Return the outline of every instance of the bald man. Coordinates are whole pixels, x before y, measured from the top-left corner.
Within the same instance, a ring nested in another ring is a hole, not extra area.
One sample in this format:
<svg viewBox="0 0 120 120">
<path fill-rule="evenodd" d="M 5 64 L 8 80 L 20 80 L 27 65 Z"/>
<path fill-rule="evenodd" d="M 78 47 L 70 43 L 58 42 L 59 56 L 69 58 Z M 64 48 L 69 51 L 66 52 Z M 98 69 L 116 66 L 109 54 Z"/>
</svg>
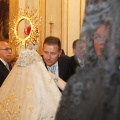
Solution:
<svg viewBox="0 0 120 120">
<path fill-rule="evenodd" d="M 6 78 L 9 73 L 9 68 L 6 66 L 9 64 L 7 64 L 11 56 L 12 52 L 12 50 L 8 42 L 4 41 L 0 41 L 0 88 L 2 84 Z"/>
</svg>

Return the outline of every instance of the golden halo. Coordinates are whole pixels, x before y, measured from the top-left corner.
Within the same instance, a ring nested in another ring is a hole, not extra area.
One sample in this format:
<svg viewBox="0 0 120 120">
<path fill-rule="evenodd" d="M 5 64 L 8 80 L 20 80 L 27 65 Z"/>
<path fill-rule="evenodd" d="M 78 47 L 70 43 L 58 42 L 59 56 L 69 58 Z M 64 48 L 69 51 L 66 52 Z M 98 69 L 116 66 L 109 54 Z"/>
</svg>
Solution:
<svg viewBox="0 0 120 120">
<path fill-rule="evenodd" d="M 40 28 L 38 27 L 39 25 L 39 19 L 36 15 L 35 17 L 35 14 L 37 10 L 30 11 L 29 8 L 30 7 L 26 7 L 23 11 L 21 7 L 19 10 L 18 16 L 16 16 L 12 22 L 13 23 L 10 23 L 11 26 L 9 34 L 11 34 L 11 36 L 10 43 L 15 45 L 16 46 L 21 45 L 19 44 L 25 45 L 26 42 L 31 43 L 36 40 L 36 36 L 38 33 L 37 34 L 38 30 L 36 33 L 36 29 Z M 28 20 L 30 24 L 31 28 L 30 34 L 24 38 L 21 38 L 18 34 L 18 27 L 19 23 L 23 20 Z M 28 12 L 29 11 L 31 12 Z"/>
</svg>

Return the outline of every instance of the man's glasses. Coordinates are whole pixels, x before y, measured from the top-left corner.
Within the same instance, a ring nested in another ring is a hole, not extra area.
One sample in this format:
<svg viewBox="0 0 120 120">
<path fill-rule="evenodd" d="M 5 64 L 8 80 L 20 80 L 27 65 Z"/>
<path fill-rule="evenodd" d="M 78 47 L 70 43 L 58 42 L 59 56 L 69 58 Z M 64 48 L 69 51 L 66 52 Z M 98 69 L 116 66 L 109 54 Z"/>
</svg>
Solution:
<svg viewBox="0 0 120 120">
<path fill-rule="evenodd" d="M 83 49 L 86 49 L 88 47 L 84 46 L 81 46 L 77 48 L 81 50 Z"/>
<path fill-rule="evenodd" d="M 10 48 L 6 48 L 4 49 L 0 49 L 1 50 L 12 51 L 12 49 Z"/>
</svg>

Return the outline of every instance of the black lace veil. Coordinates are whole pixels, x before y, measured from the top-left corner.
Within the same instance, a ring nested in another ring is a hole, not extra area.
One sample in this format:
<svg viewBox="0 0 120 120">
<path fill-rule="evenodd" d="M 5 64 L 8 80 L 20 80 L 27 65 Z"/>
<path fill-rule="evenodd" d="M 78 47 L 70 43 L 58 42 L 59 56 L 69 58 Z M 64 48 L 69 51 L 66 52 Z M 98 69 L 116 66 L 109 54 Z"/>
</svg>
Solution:
<svg viewBox="0 0 120 120">
<path fill-rule="evenodd" d="M 86 9 L 83 27 L 80 36 L 81 37 L 85 38 L 88 42 L 89 46 L 88 47 L 88 58 L 95 55 L 94 49 L 93 44 L 94 34 L 96 30 L 99 26 L 104 24 L 106 28 L 108 31 L 108 36 L 106 42 L 105 48 L 103 49 L 103 53 L 101 57 L 97 59 L 97 64 L 93 65 L 91 65 L 91 59 L 88 59 L 87 63 L 89 67 L 88 67 L 85 72 L 78 68 L 75 74 L 70 78 L 66 87 L 63 93 L 62 97 L 58 111 L 56 115 L 56 120 L 120 120 L 120 12 L 120 0 L 87 0 Z"/>
</svg>

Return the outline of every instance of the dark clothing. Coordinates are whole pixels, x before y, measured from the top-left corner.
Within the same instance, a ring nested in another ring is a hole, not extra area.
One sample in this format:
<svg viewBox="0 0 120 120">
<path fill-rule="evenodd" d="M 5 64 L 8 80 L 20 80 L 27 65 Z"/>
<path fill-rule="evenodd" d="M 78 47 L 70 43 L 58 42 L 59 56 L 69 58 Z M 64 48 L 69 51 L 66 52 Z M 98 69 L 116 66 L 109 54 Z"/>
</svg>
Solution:
<svg viewBox="0 0 120 120">
<path fill-rule="evenodd" d="M 75 55 L 70 57 L 72 62 L 73 68 L 74 74 L 75 72 L 77 67 L 80 67 L 79 63 Z"/>
<path fill-rule="evenodd" d="M 82 60 L 81 64 L 82 62 L 81 66 L 80 63 L 78 61 L 77 57 L 75 55 L 70 57 L 72 62 L 73 68 L 74 73 L 75 73 L 77 68 L 79 67 L 81 70 L 85 71 L 88 67 L 87 63 L 88 64 L 87 60 L 88 62 L 88 58 L 86 59 L 85 57 L 84 62 Z M 96 64 L 97 59 L 93 59 L 91 62 L 90 60 L 91 64 L 92 65 L 94 66 L 94 64 Z"/>
<path fill-rule="evenodd" d="M 58 60 L 58 64 L 59 76 L 60 78 L 67 82 L 67 81 L 71 76 L 72 74 L 73 76 L 74 70 L 73 72 L 72 62 L 70 58 L 71 57 L 69 57 L 65 55 L 61 54 L 61 55 Z M 43 60 L 44 60 L 44 59 L 43 58 Z"/>
<path fill-rule="evenodd" d="M 0 87 L 4 81 L 9 73 L 9 71 L 6 67 L 2 62 L 0 59 Z"/>
<path fill-rule="evenodd" d="M 63 80 L 67 82 L 67 81 L 71 76 L 72 74 L 73 76 L 74 70 L 73 72 L 72 62 L 70 58 L 71 57 L 69 57 L 65 55 L 61 55 L 58 60 L 59 76 L 59 77 L 63 79 Z"/>
<path fill-rule="evenodd" d="M 120 8 L 120 0 L 114 0 L 114 2 L 111 0 L 106 1 L 104 0 L 89 0 L 85 3 L 87 3 L 86 7 L 85 20 L 84 18 L 83 28 L 84 28 L 83 32 L 85 32 L 80 35 L 87 36 L 87 38 L 91 41 L 89 45 L 91 46 L 92 44 L 92 37 L 94 36 L 95 39 L 94 33 L 98 26 L 104 23 L 106 28 L 108 29 L 107 45 L 105 46 L 104 53 L 102 53 L 102 59 L 98 58 L 97 64 L 93 68 L 91 65 L 91 61 L 94 59 L 89 59 L 88 64 L 89 67 L 86 72 L 79 70 L 76 73 L 68 82 L 63 92 L 62 97 L 55 120 L 120 120 L 120 28 L 120 12 L 119 14 Z M 93 47 L 89 47 L 88 46 L 88 51 L 89 55 L 93 56 Z M 97 5 L 97 7 L 96 11 L 95 9 L 90 9 L 90 7 L 93 8 Z M 111 46 L 112 45 L 113 45 L 115 49 L 113 50 Z M 103 3 L 108 5 L 104 7 Z M 99 38 L 100 38 L 97 34 L 98 40 L 100 42 Z M 100 16 L 104 16 L 101 20 Z M 102 7 L 98 7 L 101 4 Z M 93 21 L 94 18 L 94 23 Z"/>
</svg>

